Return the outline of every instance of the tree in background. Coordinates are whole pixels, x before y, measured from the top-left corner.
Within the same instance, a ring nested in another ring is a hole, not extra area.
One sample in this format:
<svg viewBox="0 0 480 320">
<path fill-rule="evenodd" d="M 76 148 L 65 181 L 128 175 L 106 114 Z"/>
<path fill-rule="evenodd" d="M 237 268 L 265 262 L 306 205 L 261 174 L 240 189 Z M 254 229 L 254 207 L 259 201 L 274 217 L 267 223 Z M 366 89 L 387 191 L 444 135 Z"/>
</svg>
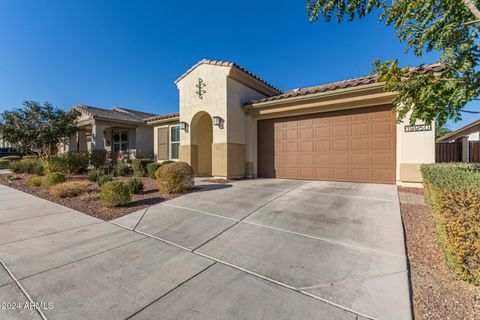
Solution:
<svg viewBox="0 0 480 320">
<path fill-rule="evenodd" d="M 437 124 L 435 134 L 436 138 L 438 138 L 443 136 L 453 131 L 451 129 L 450 127 L 445 125 L 441 126 L 438 126 Z"/>
<path fill-rule="evenodd" d="M 440 53 L 441 74 L 416 72 L 408 72 L 412 69 L 405 67 L 400 67 L 397 60 L 375 61 L 372 73 L 378 73 L 378 81 L 385 82 L 385 90 L 399 92 L 394 101 L 399 120 L 404 119 L 408 112 L 412 112 L 410 118 L 411 123 L 418 119 L 428 122 L 436 119 L 441 126 L 449 119 L 456 121 L 461 119 L 461 110 L 470 101 L 478 97 L 480 92 L 480 75 L 478 68 L 480 51 L 478 37 L 480 22 L 480 13 L 473 0 L 401 0 L 393 1 L 389 4 L 384 0 L 307 0 L 307 10 L 311 22 L 316 22 L 321 15 L 329 23 L 334 16 L 339 23 L 346 18 L 350 21 L 360 19 L 373 12 L 381 12 L 379 20 L 394 27 L 399 40 L 406 44 L 406 51 L 412 50 L 416 56 L 421 57 L 426 52 L 436 51 Z"/>
<path fill-rule="evenodd" d="M 65 111 L 58 108 L 54 108 L 50 103 L 45 103 L 43 106 L 37 102 L 29 101 L 25 101 L 22 108 L 3 112 L 0 117 L 0 133 L 6 141 L 14 145 L 19 151 L 36 151 L 42 160 L 46 160 L 53 154 L 55 154 L 60 143 L 68 144 L 70 136 L 77 132 L 77 122 L 78 112 L 74 111 Z"/>
</svg>

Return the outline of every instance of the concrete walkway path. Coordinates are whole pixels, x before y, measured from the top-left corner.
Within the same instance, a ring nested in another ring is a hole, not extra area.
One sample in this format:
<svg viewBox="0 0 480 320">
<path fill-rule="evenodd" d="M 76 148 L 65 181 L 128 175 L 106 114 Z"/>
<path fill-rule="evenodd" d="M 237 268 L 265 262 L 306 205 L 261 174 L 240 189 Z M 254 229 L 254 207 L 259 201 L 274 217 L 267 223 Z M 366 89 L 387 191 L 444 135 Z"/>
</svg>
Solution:
<svg viewBox="0 0 480 320">
<path fill-rule="evenodd" d="M 156 205 L 108 223 L 36 197 L 0 185 L 0 319 L 279 319 L 411 319 L 409 290 L 402 229 L 396 187 L 365 184 L 314 182 L 286 180 L 259 179 L 239 181 L 228 185 L 204 184 L 199 191 Z M 1 308 L 3 302 L 35 302 L 41 310 Z"/>
</svg>

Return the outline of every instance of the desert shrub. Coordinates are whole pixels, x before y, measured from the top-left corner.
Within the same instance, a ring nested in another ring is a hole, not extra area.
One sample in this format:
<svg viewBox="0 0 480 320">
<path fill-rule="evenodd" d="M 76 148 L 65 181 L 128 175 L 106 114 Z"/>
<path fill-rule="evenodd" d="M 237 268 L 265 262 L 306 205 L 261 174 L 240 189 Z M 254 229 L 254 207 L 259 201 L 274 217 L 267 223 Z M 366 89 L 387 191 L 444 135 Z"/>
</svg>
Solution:
<svg viewBox="0 0 480 320">
<path fill-rule="evenodd" d="M 147 165 L 150 163 L 152 163 L 152 161 L 145 159 L 135 159 L 133 160 L 132 161 L 132 166 L 134 175 L 137 176 L 141 177 L 146 175 L 147 171 Z"/>
<path fill-rule="evenodd" d="M 194 187 L 194 174 L 193 170 L 191 166 L 184 162 L 175 162 L 161 166 L 156 172 L 157 184 L 161 192 L 168 193 L 181 193 L 190 190 Z"/>
<path fill-rule="evenodd" d="M 113 177 L 111 175 L 107 175 L 103 174 L 98 177 L 97 182 L 98 186 L 103 186 L 104 184 L 113 180 Z"/>
<path fill-rule="evenodd" d="M 21 157 L 19 156 L 15 156 L 11 155 L 13 156 L 5 156 L 1 158 L 0 159 L 3 160 L 7 160 L 11 162 L 20 161 L 21 159 Z"/>
<path fill-rule="evenodd" d="M 480 285 L 480 166 L 471 164 L 424 164 L 421 169 L 424 182 L 426 197 L 434 215 L 440 247 L 444 254 L 447 266 L 461 278 L 475 285 Z"/>
<path fill-rule="evenodd" d="M 67 179 L 66 175 L 64 173 L 58 172 L 52 172 L 54 173 L 50 173 L 43 177 L 41 185 L 44 188 L 48 188 L 54 185 L 65 182 Z"/>
<path fill-rule="evenodd" d="M 143 191 L 144 187 L 144 185 L 141 179 L 134 177 L 135 178 L 130 178 L 127 183 L 129 186 L 133 194 L 137 194 Z"/>
<path fill-rule="evenodd" d="M 118 176 L 126 176 L 130 175 L 130 166 L 126 163 L 118 163 L 114 170 L 115 170 L 115 175 Z"/>
<path fill-rule="evenodd" d="M 95 168 L 99 168 L 105 165 L 107 158 L 107 151 L 105 150 L 92 150 L 90 153 L 90 164 L 94 166 Z"/>
<path fill-rule="evenodd" d="M 51 194 L 55 197 L 60 198 L 75 197 L 87 191 L 88 186 L 88 182 L 83 181 L 85 182 L 67 182 L 58 184 L 51 186 L 49 190 Z"/>
<path fill-rule="evenodd" d="M 51 156 L 46 164 L 46 172 L 62 172 L 68 174 L 75 174 L 83 172 L 87 169 L 89 162 L 89 157 L 87 153 L 81 152 L 69 152 L 63 154 Z"/>
<path fill-rule="evenodd" d="M 151 179 L 155 179 L 155 172 L 163 165 L 160 163 L 149 163 L 147 166 L 147 176 L 151 178 Z"/>
<path fill-rule="evenodd" d="M 129 185 L 125 183 L 112 181 L 104 184 L 101 188 L 100 198 L 103 206 L 110 207 L 115 207 L 125 205 L 132 201 L 132 193 Z"/>
<path fill-rule="evenodd" d="M 89 193 L 83 193 L 79 196 L 79 200 L 82 201 L 86 201 L 86 202 L 90 201 L 94 201 L 99 199 L 100 197 L 101 196 L 97 193 L 91 192 L 87 192 Z"/>
<path fill-rule="evenodd" d="M 25 159 L 23 160 L 10 163 L 10 167 L 13 172 L 18 173 L 26 173 L 42 175 L 44 170 L 43 169 L 43 165 L 40 160 L 30 159 Z"/>
<path fill-rule="evenodd" d="M 7 160 L 0 159 L 0 169 L 9 169 L 10 167 L 10 162 L 11 161 Z"/>
<path fill-rule="evenodd" d="M 43 178 L 42 176 L 33 176 L 26 180 L 27 185 L 32 186 L 38 187 L 41 186 Z"/>
<path fill-rule="evenodd" d="M 99 176 L 103 175 L 103 174 L 102 170 L 96 169 L 95 169 L 88 171 L 87 176 L 88 181 L 97 182 Z"/>
</svg>

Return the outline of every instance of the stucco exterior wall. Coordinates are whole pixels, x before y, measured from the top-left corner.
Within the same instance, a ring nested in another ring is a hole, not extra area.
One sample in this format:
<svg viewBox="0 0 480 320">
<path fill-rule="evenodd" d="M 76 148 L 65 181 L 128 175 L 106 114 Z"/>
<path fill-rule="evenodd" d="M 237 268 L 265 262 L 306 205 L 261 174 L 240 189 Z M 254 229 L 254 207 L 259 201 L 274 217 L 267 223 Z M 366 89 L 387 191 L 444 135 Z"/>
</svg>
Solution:
<svg viewBox="0 0 480 320">
<path fill-rule="evenodd" d="M 405 132 L 405 126 L 409 125 L 409 114 L 402 122 L 397 124 L 397 184 L 408 183 L 420 183 L 422 180 L 420 169 L 421 164 L 428 163 L 435 163 L 435 124 L 432 124 L 432 131 Z M 424 124 L 418 120 L 416 124 Z"/>
<path fill-rule="evenodd" d="M 135 149 L 148 158 L 152 158 L 154 155 L 154 138 L 153 131 L 154 131 L 152 127 L 138 127 L 134 129 L 135 133 Z"/>
</svg>

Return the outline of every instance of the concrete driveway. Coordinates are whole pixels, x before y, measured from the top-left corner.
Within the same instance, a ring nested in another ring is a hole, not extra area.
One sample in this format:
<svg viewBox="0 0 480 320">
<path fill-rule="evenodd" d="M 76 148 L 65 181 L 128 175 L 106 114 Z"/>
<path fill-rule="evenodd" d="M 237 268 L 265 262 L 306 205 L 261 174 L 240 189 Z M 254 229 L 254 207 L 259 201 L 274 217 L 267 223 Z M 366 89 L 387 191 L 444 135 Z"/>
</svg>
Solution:
<svg viewBox="0 0 480 320">
<path fill-rule="evenodd" d="M 0 269 L 0 302 L 13 300 L 52 303 L 52 308 L 44 307 L 40 313 L 30 310 L 0 310 L 12 319 L 43 317 L 50 319 L 357 319 L 411 319 L 410 298 L 402 228 L 396 187 L 384 185 L 265 179 L 239 181 L 228 185 L 203 184 L 200 190 L 107 223 L 63 207 L 0 185 L 0 259 L 5 267 Z"/>
</svg>

